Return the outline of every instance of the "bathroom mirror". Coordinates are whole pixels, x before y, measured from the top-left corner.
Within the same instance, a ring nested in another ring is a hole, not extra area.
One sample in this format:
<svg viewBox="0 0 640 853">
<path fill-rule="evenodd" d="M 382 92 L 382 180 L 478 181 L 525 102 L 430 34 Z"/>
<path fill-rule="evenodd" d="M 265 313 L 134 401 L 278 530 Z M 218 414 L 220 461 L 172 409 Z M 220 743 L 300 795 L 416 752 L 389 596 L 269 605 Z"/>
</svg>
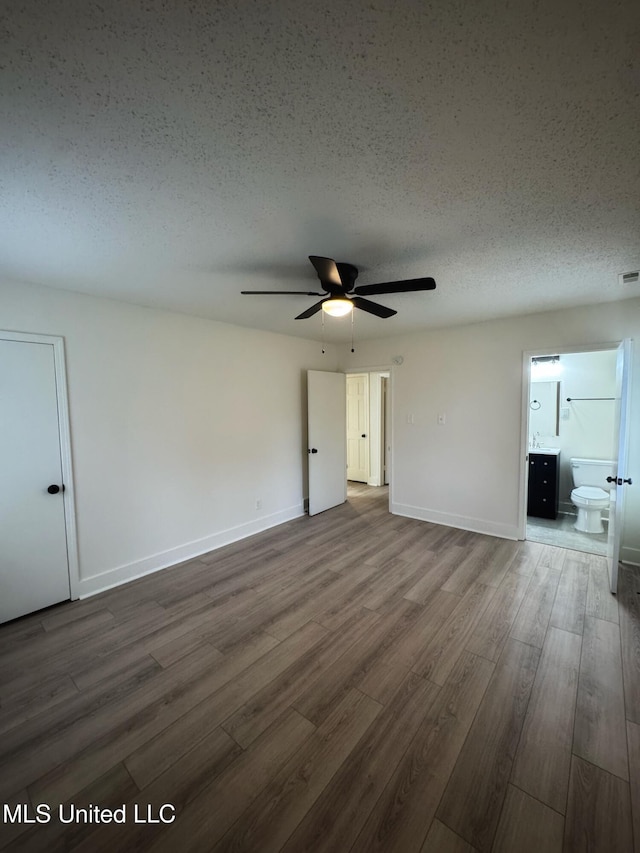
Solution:
<svg viewBox="0 0 640 853">
<path fill-rule="evenodd" d="M 554 437 L 559 435 L 559 411 L 560 383 L 556 381 L 531 382 L 530 391 L 529 434 L 534 437 L 537 433 L 542 437 Z"/>
</svg>

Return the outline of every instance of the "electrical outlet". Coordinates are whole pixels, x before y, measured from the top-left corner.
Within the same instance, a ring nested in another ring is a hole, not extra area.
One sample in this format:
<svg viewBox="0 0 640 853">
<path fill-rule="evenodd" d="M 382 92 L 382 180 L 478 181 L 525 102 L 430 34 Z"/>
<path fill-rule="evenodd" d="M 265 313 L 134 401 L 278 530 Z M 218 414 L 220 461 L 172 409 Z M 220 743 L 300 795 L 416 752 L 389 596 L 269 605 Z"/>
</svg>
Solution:
<svg viewBox="0 0 640 853">
<path fill-rule="evenodd" d="M 442 414 L 438 414 L 438 416 L 437 421 L 438 425 L 445 425 L 446 421 L 446 414 L 444 413 L 440 413 Z"/>
<path fill-rule="evenodd" d="M 262 507 L 262 500 L 260 499 L 256 499 L 255 504 L 255 508 L 256 510 L 260 510 Z"/>
</svg>

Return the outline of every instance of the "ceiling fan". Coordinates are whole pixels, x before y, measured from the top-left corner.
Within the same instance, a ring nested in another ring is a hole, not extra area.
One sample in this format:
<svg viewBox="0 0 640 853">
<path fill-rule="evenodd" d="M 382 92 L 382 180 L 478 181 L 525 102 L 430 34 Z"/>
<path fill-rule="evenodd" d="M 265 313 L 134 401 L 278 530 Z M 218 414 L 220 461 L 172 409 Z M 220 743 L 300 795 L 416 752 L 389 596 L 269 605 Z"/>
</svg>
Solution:
<svg viewBox="0 0 640 853">
<path fill-rule="evenodd" d="M 355 307 L 382 318 L 386 318 L 396 315 L 396 311 L 361 297 L 367 295 L 388 294 L 432 290 L 436 288 L 435 280 L 429 277 L 354 287 L 358 274 L 358 268 L 348 263 L 336 262 L 328 257 L 308 256 L 318 275 L 324 293 L 304 291 L 241 291 L 242 294 L 261 294 L 322 296 L 322 299 L 300 314 L 294 319 L 305 319 L 322 310 L 333 316 L 343 316 L 351 312 Z"/>
</svg>

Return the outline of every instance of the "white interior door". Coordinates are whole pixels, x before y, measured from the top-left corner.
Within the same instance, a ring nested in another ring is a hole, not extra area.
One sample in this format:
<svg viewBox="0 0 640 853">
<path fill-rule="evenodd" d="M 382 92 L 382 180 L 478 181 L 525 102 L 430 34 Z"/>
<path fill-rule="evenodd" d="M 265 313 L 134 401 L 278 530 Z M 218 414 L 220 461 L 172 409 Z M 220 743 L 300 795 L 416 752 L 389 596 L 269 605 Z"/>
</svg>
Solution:
<svg viewBox="0 0 640 853">
<path fill-rule="evenodd" d="M 632 341 L 626 338 L 618 347 L 616 372 L 615 435 L 614 446 L 617 446 L 616 475 L 616 485 L 612 486 L 609 513 L 608 542 L 608 558 L 610 585 L 611 593 L 617 593 L 618 572 L 624 507 L 625 490 L 632 484 L 627 471 L 629 396 L 628 391 Z"/>
<path fill-rule="evenodd" d="M 53 345 L 0 338 L 0 623 L 70 598 L 70 587 L 64 507 L 61 452 Z M 49 486 L 59 488 L 58 493 L 48 493 Z"/>
<path fill-rule="evenodd" d="M 346 378 L 346 414 L 347 436 L 347 480 L 368 483 L 370 471 L 369 456 L 369 376 L 365 374 L 348 374 Z"/>
<path fill-rule="evenodd" d="M 346 387 L 344 374 L 319 371 L 308 371 L 308 444 L 309 516 L 346 502 L 346 438 L 345 431 L 346 409 Z"/>
</svg>

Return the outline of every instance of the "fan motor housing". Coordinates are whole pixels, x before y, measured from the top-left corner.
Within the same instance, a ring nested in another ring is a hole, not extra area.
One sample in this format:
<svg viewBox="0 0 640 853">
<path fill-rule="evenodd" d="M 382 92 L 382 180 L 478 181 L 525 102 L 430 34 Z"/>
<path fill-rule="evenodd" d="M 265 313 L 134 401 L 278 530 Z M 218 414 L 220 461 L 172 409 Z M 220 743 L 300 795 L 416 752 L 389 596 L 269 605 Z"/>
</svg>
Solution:
<svg viewBox="0 0 640 853">
<path fill-rule="evenodd" d="M 353 288 L 359 272 L 357 267 L 351 264 L 342 262 L 337 262 L 336 265 L 338 269 L 343 286 L 345 292 L 350 292 Z"/>
</svg>

